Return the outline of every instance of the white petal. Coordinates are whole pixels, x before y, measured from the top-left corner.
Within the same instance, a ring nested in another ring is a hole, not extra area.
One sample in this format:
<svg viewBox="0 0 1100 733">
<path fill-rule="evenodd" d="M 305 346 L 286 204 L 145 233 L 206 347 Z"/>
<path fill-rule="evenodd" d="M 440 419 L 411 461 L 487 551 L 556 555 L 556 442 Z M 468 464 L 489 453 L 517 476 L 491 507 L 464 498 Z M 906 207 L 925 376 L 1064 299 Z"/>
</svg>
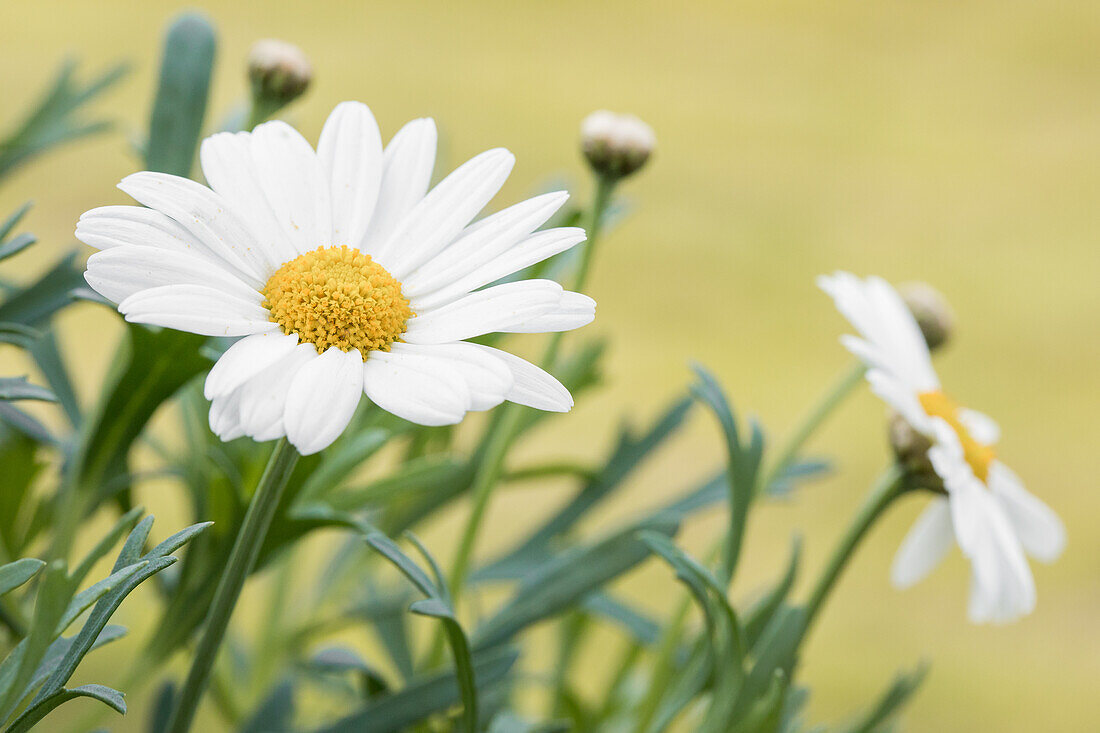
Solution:
<svg viewBox="0 0 1100 733">
<path fill-rule="evenodd" d="M 224 258 L 214 254 L 210 249 L 174 220 L 159 211 L 139 206 L 105 206 L 85 212 L 78 222 L 75 235 L 79 240 L 97 249 L 105 250 L 118 247 L 131 246 L 148 247 L 155 250 L 178 252 L 195 256 L 224 268 L 226 264 Z"/>
<path fill-rule="evenodd" d="M 186 178 L 153 172 L 139 172 L 126 177 L 118 187 L 139 202 L 174 219 L 209 250 L 234 268 L 252 287 L 259 288 L 279 264 L 273 261 L 267 248 L 259 245 L 255 237 L 223 198 L 208 188 Z"/>
<path fill-rule="evenodd" d="M 502 361 L 483 351 L 476 345 L 464 342 L 432 345 L 419 345 L 404 343 L 394 343 L 390 353 L 418 356 L 428 361 L 433 361 L 442 370 L 448 370 L 463 381 L 469 392 L 470 411 L 488 410 L 504 401 L 514 382 L 512 373 Z"/>
<path fill-rule="evenodd" d="M 374 351 L 364 366 L 364 391 L 370 400 L 384 409 L 404 419 L 418 424 L 434 426 L 456 424 L 462 420 L 470 406 L 469 393 L 464 383 L 457 375 L 433 362 L 410 354 Z"/>
<path fill-rule="evenodd" d="M 320 247 L 332 245 L 332 209 L 328 180 L 317 157 L 309 143 L 294 129 L 282 121 L 275 120 L 256 126 L 249 139 L 254 165 L 269 205 L 283 231 L 300 255 Z"/>
<path fill-rule="evenodd" d="M 221 355 L 208 374 L 204 386 L 204 394 L 208 400 L 229 394 L 254 376 L 290 354 L 298 343 L 298 336 L 294 334 L 286 335 L 274 332 L 248 336 L 237 341 Z"/>
<path fill-rule="evenodd" d="M 567 412 L 571 409 L 574 403 L 569 391 L 554 377 L 539 367 L 521 358 L 507 352 L 483 345 L 471 344 L 501 360 L 511 371 L 514 379 L 513 385 L 506 395 L 506 399 L 515 403 L 546 411 Z"/>
<path fill-rule="evenodd" d="M 336 106 L 324 125 L 318 145 L 318 156 L 328 176 L 332 199 L 332 243 L 358 247 L 366 232 L 377 201 L 382 175 L 383 156 L 380 132 L 374 117 L 367 106 L 358 102 L 344 102 Z"/>
<path fill-rule="evenodd" d="M 276 214 L 269 203 L 252 157 L 250 135 L 246 132 L 231 133 L 221 132 L 206 138 L 200 147 L 200 159 L 204 175 L 210 187 L 232 205 L 235 211 L 255 234 L 259 245 L 270 249 L 274 262 L 281 263 L 293 259 L 299 254 L 277 220 Z"/>
<path fill-rule="evenodd" d="M 234 392 L 212 401 L 209 413 L 209 421 L 210 429 L 223 441 L 227 442 L 243 436 L 246 434 L 244 429 L 240 422 L 240 392 Z"/>
<path fill-rule="evenodd" d="M 240 394 L 240 421 L 247 435 L 260 442 L 275 439 L 286 434 L 283 420 L 288 390 L 292 381 L 300 369 L 319 357 L 313 344 L 303 343 L 295 347 L 289 354 L 265 369 L 244 383 L 234 394 Z"/>
<path fill-rule="evenodd" d="M 565 291 L 554 308 L 545 313 L 535 315 L 498 330 L 513 333 L 532 333 L 555 332 L 572 330 L 588 324 L 594 320 L 596 304 L 592 298 L 580 293 Z"/>
<path fill-rule="evenodd" d="M 818 285 L 832 297 L 838 309 L 874 349 L 876 360 L 867 366 L 883 369 L 915 391 L 931 391 L 939 388 L 939 382 L 931 363 L 931 358 L 926 344 L 915 320 L 893 288 L 881 278 L 872 277 L 862 280 L 847 272 L 836 272 L 832 276 L 818 277 Z"/>
<path fill-rule="evenodd" d="M 302 367 L 291 382 L 287 396 L 284 414 L 284 424 L 288 440 L 304 455 L 310 455 L 327 447 L 340 435 L 350 422 L 360 399 L 363 387 L 363 361 L 359 350 L 344 351 L 331 346 L 325 352 Z"/>
<path fill-rule="evenodd" d="M 891 581 L 897 588 L 907 588 L 922 579 L 941 562 L 954 541 L 950 508 L 946 499 L 937 497 L 921 514 L 903 541 L 895 557 L 891 571 Z"/>
<path fill-rule="evenodd" d="M 872 391 L 889 406 L 897 412 L 917 431 L 931 437 L 935 432 L 931 419 L 920 404 L 918 397 L 910 388 L 888 373 L 878 368 L 874 368 L 867 371 L 866 378 Z"/>
<path fill-rule="evenodd" d="M 261 304 L 263 296 L 234 275 L 205 259 L 185 253 L 138 246 L 120 246 L 94 253 L 88 260 L 84 278 L 92 288 L 109 300 L 118 303 L 141 290 L 168 285 L 185 284 L 203 285 L 212 287 L 244 300 Z"/>
<path fill-rule="evenodd" d="M 964 480 L 944 481 L 948 488 L 954 532 L 960 547 L 971 563 L 972 577 L 969 617 L 976 623 L 1009 621 L 1033 611 L 1035 600 L 1034 582 L 1021 547 L 1003 510 L 981 483 L 971 475 Z"/>
<path fill-rule="evenodd" d="M 415 295 L 403 288 L 415 312 L 422 312 L 433 309 L 486 285 L 562 252 L 585 240 L 585 231 L 579 228 L 557 228 L 534 234 L 462 277 L 436 280 L 437 288 L 422 295 Z M 448 249 L 442 254 L 447 255 L 452 249 Z"/>
<path fill-rule="evenodd" d="M 382 179 L 376 206 L 368 228 L 360 247 L 366 253 L 376 255 L 378 250 L 388 239 L 399 222 L 424 196 L 428 189 L 435 163 L 437 136 L 435 122 L 428 117 L 411 121 L 396 134 L 384 151 Z"/>
<path fill-rule="evenodd" d="M 197 285 L 170 285 L 144 290 L 128 297 L 117 308 L 130 322 L 161 326 L 208 336 L 241 336 L 272 331 L 280 327 L 269 319 L 269 313 L 257 303 L 246 301 L 214 288 Z"/>
<path fill-rule="evenodd" d="M 1028 554 L 1044 562 L 1053 562 L 1062 552 L 1066 542 L 1065 528 L 1059 517 L 1044 503 L 1026 490 L 1018 476 L 1000 461 L 991 463 L 988 484 L 995 498 L 999 501 L 1019 540 Z"/>
<path fill-rule="evenodd" d="M 454 242 L 403 281 L 403 290 L 408 297 L 431 292 L 458 279 L 462 279 L 504 253 L 509 252 L 514 246 L 540 226 L 569 199 L 566 192 L 556 192 L 536 197 L 504 209 L 466 228 Z M 579 231 L 583 240 L 583 230 L 568 230 L 572 233 Z M 486 280 L 480 284 L 486 284 L 493 280 Z M 562 232 L 567 230 L 552 230 Z"/>
<path fill-rule="evenodd" d="M 466 162 L 437 185 L 410 211 L 405 215 L 389 237 L 377 250 L 377 259 L 399 280 L 404 280 L 408 275 L 446 247 L 493 197 L 504 183 L 514 164 L 514 156 L 506 150 L 499 148 L 487 151 Z"/>
<path fill-rule="evenodd" d="M 1000 427 L 991 417 L 975 410 L 963 408 L 958 411 L 958 419 L 976 441 L 988 446 L 996 444 L 1000 438 Z"/>
<path fill-rule="evenodd" d="M 535 317 L 548 313 L 558 305 L 563 293 L 560 285 L 550 280 L 528 280 L 495 286 L 473 293 L 440 308 L 410 319 L 402 339 L 408 342 L 425 344 L 454 342 L 496 331 L 504 331 L 520 326 Z"/>
</svg>

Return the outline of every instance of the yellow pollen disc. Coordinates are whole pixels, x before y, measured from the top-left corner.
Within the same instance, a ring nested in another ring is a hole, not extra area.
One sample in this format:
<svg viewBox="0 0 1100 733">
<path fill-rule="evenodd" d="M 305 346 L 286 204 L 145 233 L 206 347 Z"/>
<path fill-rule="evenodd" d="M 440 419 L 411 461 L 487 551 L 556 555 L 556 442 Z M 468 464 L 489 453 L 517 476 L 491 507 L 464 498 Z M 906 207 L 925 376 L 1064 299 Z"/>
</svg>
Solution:
<svg viewBox="0 0 1100 733">
<path fill-rule="evenodd" d="M 928 415 L 941 418 L 950 425 L 957 435 L 962 446 L 965 459 L 972 469 L 975 476 L 985 483 L 989 473 L 989 467 L 995 456 L 993 448 L 976 440 L 965 427 L 959 417 L 959 405 L 941 391 L 922 392 L 918 395 L 920 404 Z"/>
<path fill-rule="evenodd" d="M 371 350 L 388 351 L 391 344 L 399 339 L 413 313 L 398 281 L 368 255 L 346 246 L 319 248 L 287 262 L 272 275 L 262 290 L 271 320 L 280 325 L 285 334 L 298 334 L 300 341 L 314 343 L 319 354 L 333 346 L 345 351 L 358 348 L 365 361 Z"/>
</svg>

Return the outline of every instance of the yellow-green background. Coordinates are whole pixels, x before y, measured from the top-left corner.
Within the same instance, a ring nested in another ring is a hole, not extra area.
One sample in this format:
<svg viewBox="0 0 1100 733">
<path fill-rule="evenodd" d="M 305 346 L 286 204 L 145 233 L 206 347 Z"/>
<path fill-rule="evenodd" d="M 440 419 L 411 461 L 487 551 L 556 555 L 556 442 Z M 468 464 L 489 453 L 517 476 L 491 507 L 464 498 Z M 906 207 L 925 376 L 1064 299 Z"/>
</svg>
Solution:
<svg viewBox="0 0 1100 733">
<path fill-rule="evenodd" d="M 1100 229 L 1100 5 L 1090 0 L 975 0 L 796 2 L 230 2 L 200 2 L 218 24 L 221 42 L 210 117 L 221 116 L 243 93 L 242 62 L 251 41 L 270 35 L 299 43 L 315 62 L 316 84 L 287 115 L 313 140 L 334 103 L 355 98 L 370 103 L 387 137 L 409 118 L 430 114 L 439 121 L 446 152 L 437 173 L 490 146 L 508 146 L 519 162 L 495 206 L 516 200 L 558 175 L 567 176 L 581 201 L 590 193 L 577 152 L 577 124 L 586 113 L 602 107 L 637 113 L 654 126 L 660 144 L 651 166 L 621 189 L 634 211 L 605 241 L 590 290 L 599 303 L 598 320 L 586 330 L 612 338 L 606 385 L 525 451 L 533 455 L 599 454 L 622 412 L 645 419 L 684 386 L 692 358 L 716 370 L 742 410 L 761 415 L 773 434 L 783 431 L 847 360 L 835 339 L 845 326 L 813 284 L 814 275 L 836 268 L 932 282 L 950 297 L 959 318 L 957 340 L 939 362 L 948 391 L 999 418 L 1005 432 L 1000 454 L 1066 519 L 1070 544 L 1058 564 L 1035 567 L 1039 601 L 1034 615 L 1006 628 L 973 627 L 965 619 L 967 569 L 957 554 L 927 581 L 904 593 L 891 590 L 886 577 L 892 553 L 921 503 L 908 500 L 881 523 L 843 579 L 807 650 L 802 675 L 814 688 L 811 719 L 833 722 L 878 691 L 892 672 L 925 656 L 934 661 L 930 678 L 906 716 L 908 731 L 1100 730 L 1100 552 L 1097 444 Z M 82 210 L 125 200 L 112 186 L 138 164 L 127 148 L 146 123 L 162 25 L 181 4 L 149 2 L 7 2 L 0 6 L 0 121 L 7 129 L 67 53 L 83 58 L 87 71 L 131 59 L 135 72 L 96 109 L 121 121 L 121 131 L 67 148 L 4 183 L 0 211 L 33 197 L 38 203 L 26 223 L 43 245 L 11 264 L 26 275 L 74 244 L 72 226 Z M 796 502 L 766 507 L 754 517 L 736 595 L 749 594 L 778 572 L 792 531 L 805 533 L 807 575 L 811 575 L 886 456 L 879 403 L 861 390 L 812 446 L 837 458 L 839 476 L 802 492 Z M 684 437 L 632 483 L 628 494 L 591 524 L 606 524 L 665 498 L 715 466 L 720 448 L 714 425 L 697 416 Z M 103 373 L 118 331 L 111 313 L 83 305 L 62 320 L 86 388 Z M 487 546 L 516 535 L 515 520 L 562 500 L 553 488 L 512 493 L 493 508 Z M 654 566 L 632 576 L 625 590 L 663 610 L 675 599 L 671 574 Z M 687 526 L 681 540 L 696 551 L 710 544 L 719 516 Z M 92 667 L 108 685 L 121 660 L 106 649 Z M 442 556 L 452 548 L 454 520 L 429 535 Z M 148 709 L 140 697 L 118 729 L 135 730 Z M 583 657 L 595 679 L 609 656 L 602 646 Z M 145 502 L 155 508 L 166 500 L 146 491 Z M 158 531 L 170 531 L 173 519 L 163 514 Z M 134 620 L 136 595 L 121 619 Z"/>
</svg>

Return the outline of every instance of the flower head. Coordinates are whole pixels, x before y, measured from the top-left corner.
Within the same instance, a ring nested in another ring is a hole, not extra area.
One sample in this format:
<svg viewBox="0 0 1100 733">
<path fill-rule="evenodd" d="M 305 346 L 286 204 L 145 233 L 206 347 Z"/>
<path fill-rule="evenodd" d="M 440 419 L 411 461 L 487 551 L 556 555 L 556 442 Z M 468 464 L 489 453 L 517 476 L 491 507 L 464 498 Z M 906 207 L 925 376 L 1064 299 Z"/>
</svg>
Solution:
<svg viewBox="0 0 1100 733">
<path fill-rule="evenodd" d="M 582 150 L 590 165 L 599 175 L 615 179 L 629 176 L 645 165 L 655 148 L 656 138 L 652 128 L 638 117 L 627 114 L 618 114 L 605 110 L 590 113 L 583 121 L 581 127 Z"/>
<path fill-rule="evenodd" d="M 974 622 L 1005 622 L 1030 612 L 1035 604 L 1034 582 L 1024 553 L 1046 562 L 1053 561 L 1062 551 L 1066 537 L 1061 521 L 1045 504 L 1027 492 L 1019 478 L 997 458 L 994 448 L 1000 431 L 993 419 L 957 404 L 942 391 L 921 327 L 897 292 L 884 280 L 874 277 L 862 280 L 844 271 L 819 278 L 819 284 L 861 336 L 842 336 L 842 343 L 867 366 L 867 379 L 873 391 L 904 419 L 913 430 L 927 441 L 927 458 L 947 494 L 934 498 L 904 541 L 893 563 L 892 578 L 896 586 L 906 587 L 925 577 L 942 559 L 954 541 L 973 566 L 969 614 Z M 917 445 L 913 435 L 904 441 L 906 447 Z"/>
<path fill-rule="evenodd" d="M 325 448 L 345 429 L 362 395 L 394 415 L 425 425 L 457 424 L 469 411 L 487 410 L 507 400 L 544 410 L 569 411 L 573 402 L 567 390 L 547 372 L 509 353 L 467 340 L 490 332 L 559 332 L 583 326 L 594 318 L 595 302 L 548 280 L 497 281 L 584 241 L 584 231 L 575 227 L 536 231 L 568 198 L 563 191 L 539 196 L 470 223 L 502 186 L 515 160 L 507 150 L 494 149 L 472 158 L 429 191 L 437 134 L 431 119 L 414 120 L 401 129 L 384 149 L 376 122 L 366 106 L 348 101 L 337 106 L 324 126 L 316 152 L 296 130 L 278 120 L 262 124 L 251 133 L 219 133 L 202 142 L 201 163 L 209 187 L 175 176 L 143 171 L 126 177 L 119 187 L 144 206 L 107 206 L 83 214 L 76 237 L 100 251 L 90 256 L 85 279 L 101 295 L 116 302 L 128 321 L 236 339 L 212 368 L 205 382 L 212 428 L 224 441 L 246 435 L 260 441 L 285 436 L 305 455 Z"/>
<path fill-rule="evenodd" d="M 898 290 L 907 307 L 915 319 L 930 350 L 934 351 L 949 342 L 954 326 L 954 316 L 944 296 L 925 282 L 914 282 L 901 285 Z"/>
</svg>

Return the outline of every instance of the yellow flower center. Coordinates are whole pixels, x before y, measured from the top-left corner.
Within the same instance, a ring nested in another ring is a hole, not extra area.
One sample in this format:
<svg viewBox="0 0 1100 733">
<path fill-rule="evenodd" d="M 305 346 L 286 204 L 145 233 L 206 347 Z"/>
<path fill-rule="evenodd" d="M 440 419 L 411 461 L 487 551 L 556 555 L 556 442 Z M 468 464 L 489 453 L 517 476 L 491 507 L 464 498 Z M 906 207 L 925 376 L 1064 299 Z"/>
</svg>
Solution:
<svg viewBox="0 0 1100 733">
<path fill-rule="evenodd" d="M 965 459 L 972 469 L 975 476 L 984 483 L 988 477 L 990 465 L 996 455 L 992 447 L 976 440 L 970 433 L 959 418 L 959 405 L 939 390 L 920 393 L 918 397 L 921 405 L 929 416 L 942 418 L 955 432 L 962 446 Z"/>
<path fill-rule="evenodd" d="M 358 348 L 365 361 L 371 350 L 388 351 L 391 344 L 399 339 L 413 313 L 398 281 L 368 255 L 347 246 L 321 247 L 287 262 L 272 275 L 263 288 L 264 306 L 269 310 L 271 320 L 280 325 L 285 334 L 298 334 L 300 341 L 314 343 L 319 354 L 333 346 L 345 351 Z"/>
</svg>

